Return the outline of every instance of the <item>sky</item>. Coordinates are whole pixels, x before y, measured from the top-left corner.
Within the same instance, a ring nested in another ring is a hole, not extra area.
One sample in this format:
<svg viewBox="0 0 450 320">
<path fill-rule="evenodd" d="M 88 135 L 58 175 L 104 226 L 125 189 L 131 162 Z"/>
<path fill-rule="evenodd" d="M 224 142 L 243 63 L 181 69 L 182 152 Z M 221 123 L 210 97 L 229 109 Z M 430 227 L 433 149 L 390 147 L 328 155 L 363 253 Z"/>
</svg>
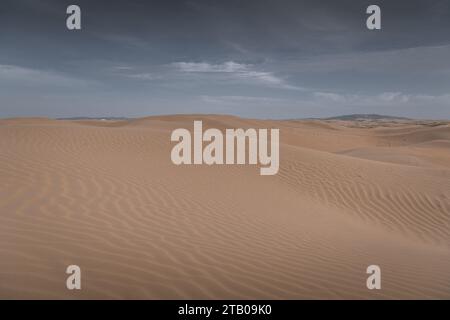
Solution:
<svg viewBox="0 0 450 320">
<path fill-rule="evenodd" d="M 0 118 L 24 116 L 61 117 L 136 117 L 165 114 L 194 113 L 230 114 L 244 117 L 281 119 L 323 117 L 357 113 L 371 113 L 429 119 L 450 119 L 450 0 L 342 0 L 338 1 L 266 0 L 165 0 L 155 1 L 121 0 L 2 0 L 0 4 Z M 381 7 L 381 30 L 367 30 L 366 25 L 366 9 L 371 3 Z M 81 30 L 68 30 L 66 26 L 66 9 L 71 3 L 81 7 Z"/>
</svg>

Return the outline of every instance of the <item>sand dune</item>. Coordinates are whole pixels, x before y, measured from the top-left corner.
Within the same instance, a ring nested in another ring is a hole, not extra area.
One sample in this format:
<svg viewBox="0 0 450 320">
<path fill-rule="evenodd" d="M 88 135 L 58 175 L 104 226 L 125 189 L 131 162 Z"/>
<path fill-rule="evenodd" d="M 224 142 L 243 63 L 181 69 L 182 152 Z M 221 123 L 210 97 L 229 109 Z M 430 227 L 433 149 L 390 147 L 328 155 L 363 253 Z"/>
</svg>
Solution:
<svg viewBox="0 0 450 320">
<path fill-rule="evenodd" d="M 367 127 L 344 121 L 266 121 L 215 115 L 178 115 L 118 121 L 79 121 L 40 119 L 0 119 L 0 298 L 44 298 L 203 299 L 311 299 L 450 298 L 450 125 L 445 123 L 434 126 L 423 122 L 371 123 Z M 172 129 L 181 127 L 192 128 L 193 120 L 203 120 L 204 128 L 280 128 L 280 172 L 274 176 L 260 176 L 258 166 L 174 166 L 170 159 Z M 82 291 L 68 291 L 65 286 L 65 268 L 72 263 L 82 268 Z M 382 269 L 382 290 L 367 290 L 366 285 L 366 266 L 377 263 Z"/>
</svg>

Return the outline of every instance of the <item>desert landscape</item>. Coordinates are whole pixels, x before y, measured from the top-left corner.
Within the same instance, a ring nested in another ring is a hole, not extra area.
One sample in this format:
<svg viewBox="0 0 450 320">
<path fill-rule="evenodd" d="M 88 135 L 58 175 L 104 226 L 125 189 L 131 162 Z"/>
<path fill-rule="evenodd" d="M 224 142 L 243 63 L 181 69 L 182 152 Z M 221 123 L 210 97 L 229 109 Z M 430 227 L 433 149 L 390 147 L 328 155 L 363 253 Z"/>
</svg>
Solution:
<svg viewBox="0 0 450 320">
<path fill-rule="evenodd" d="M 7 299 L 325 299 L 450 299 L 450 126 L 448 121 L 426 121 L 386 119 L 273 120 L 255 120 L 222 115 L 173 115 L 124 120 L 60 120 L 41 118 L 0 119 L 0 299 Z M 249 165 L 221 166 L 176 166 L 170 160 L 170 132 L 177 127 L 191 128 L 194 120 L 202 120 L 205 127 L 224 128 L 280 128 L 280 170 L 275 176 L 260 176 L 258 167 Z M 66 290 L 66 266 L 78 264 L 82 271 L 82 290 Z M 382 290 L 366 289 L 366 267 L 371 264 L 380 265 L 382 272 Z"/>
</svg>

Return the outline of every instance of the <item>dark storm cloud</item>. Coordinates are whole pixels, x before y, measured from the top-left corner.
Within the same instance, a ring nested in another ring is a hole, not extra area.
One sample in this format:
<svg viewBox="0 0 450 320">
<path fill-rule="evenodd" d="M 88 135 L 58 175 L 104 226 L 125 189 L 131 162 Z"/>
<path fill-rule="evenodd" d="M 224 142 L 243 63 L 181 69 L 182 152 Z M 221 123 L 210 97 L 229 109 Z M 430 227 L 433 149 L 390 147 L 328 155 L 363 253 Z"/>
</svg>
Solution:
<svg viewBox="0 0 450 320">
<path fill-rule="evenodd" d="M 7 0 L 0 3 L 0 116 L 29 115 L 63 116 L 82 115 L 118 115 L 135 116 L 159 113 L 186 112 L 218 112 L 257 117 L 305 117 L 357 112 L 385 113 L 422 117 L 450 117 L 449 105 L 450 71 L 450 1 L 283 1 L 278 0 L 216 1 L 93 1 Z M 78 4 L 82 10 L 82 31 L 68 31 L 65 26 L 66 9 L 69 4 Z M 366 9 L 371 3 L 382 7 L 382 31 L 370 31 L 365 28 Z"/>
</svg>

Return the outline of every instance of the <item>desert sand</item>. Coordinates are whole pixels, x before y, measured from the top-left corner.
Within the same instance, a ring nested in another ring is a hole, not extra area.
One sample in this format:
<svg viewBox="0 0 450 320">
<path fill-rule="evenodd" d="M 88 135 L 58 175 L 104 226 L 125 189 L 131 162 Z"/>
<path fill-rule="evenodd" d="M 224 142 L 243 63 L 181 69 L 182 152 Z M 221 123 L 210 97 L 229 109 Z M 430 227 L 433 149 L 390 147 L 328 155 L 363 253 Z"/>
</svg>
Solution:
<svg viewBox="0 0 450 320">
<path fill-rule="evenodd" d="M 448 122 L 404 121 L 370 121 L 364 122 L 311 120 L 267 121 L 217 115 L 177 115 L 118 121 L 77 121 L 28 118 L 0 120 L 0 299 L 7 299 L 395 299 L 450 299 L 450 126 Z M 202 120 L 205 127 L 224 128 L 280 128 L 280 170 L 276 176 L 260 176 L 258 166 L 175 166 L 170 159 L 172 129 L 191 128 L 194 120 Z M 82 289 L 70 291 L 66 289 L 66 266 L 78 264 L 82 271 Z M 382 272 L 382 290 L 366 289 L 366 267 L 372 264 L 380 265 Z"/>
</svg>

